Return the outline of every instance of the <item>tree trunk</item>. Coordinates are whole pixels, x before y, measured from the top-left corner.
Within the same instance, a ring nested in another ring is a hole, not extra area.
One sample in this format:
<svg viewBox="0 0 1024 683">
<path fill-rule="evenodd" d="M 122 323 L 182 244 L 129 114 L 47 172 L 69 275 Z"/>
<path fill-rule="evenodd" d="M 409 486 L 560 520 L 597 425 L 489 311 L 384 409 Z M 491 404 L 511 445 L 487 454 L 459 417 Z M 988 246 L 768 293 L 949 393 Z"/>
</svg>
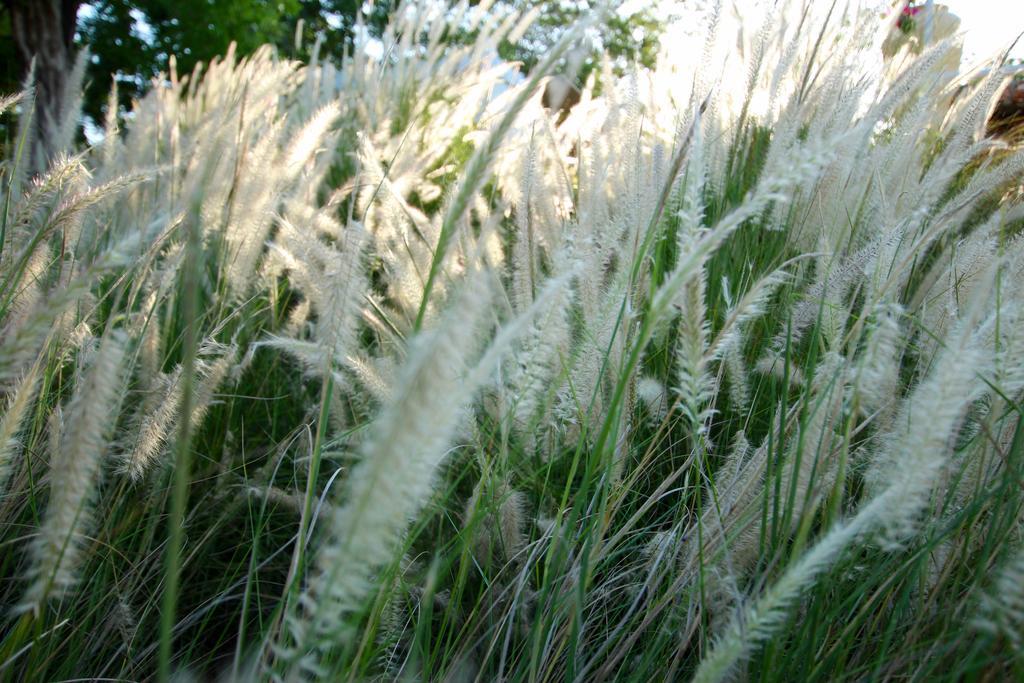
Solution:
<svg viewBox="0 0 1024 683">
<path fill-rule="evenodd" d="M 32 141 L 26 161 L 28 172 L 34 173 L 44 169 L 56 151 L 58 130 L 65 113 L 66 90 L 68 77 L 73 67 L 73 45 L 79 0 L 3 0 L 10 15 L 12 33 L 23 77 L 27 75 L 31 62 L 35 59 L 34 83 L 36 87 L 31 136 Z"/>
</svg>

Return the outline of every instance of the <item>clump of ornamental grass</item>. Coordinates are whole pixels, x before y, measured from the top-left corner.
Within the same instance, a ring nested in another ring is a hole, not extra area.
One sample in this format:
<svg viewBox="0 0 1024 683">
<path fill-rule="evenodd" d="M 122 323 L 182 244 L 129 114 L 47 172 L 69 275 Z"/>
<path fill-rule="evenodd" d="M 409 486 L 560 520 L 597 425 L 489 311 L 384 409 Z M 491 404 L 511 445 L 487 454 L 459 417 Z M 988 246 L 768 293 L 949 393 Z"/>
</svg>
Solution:
<svg viewBox="0 0 1024 683">
<path fill-rule="evenodd" d="M 578 64 L 569 47 L 606 17 L 597 14 L 570 31 L 530 74 L 500 57 L 536 19 L 486 3 L 403 2 L 381 36 L 382 56 L 358 46 L 338 62 L 299 63 L 267 47 L 242 58 L 233 51 L 187 75 L 170 68 L 122 118 L 112 107 L 101 143 L 76 150 L 68 111 L 53 140 L 33 139 L 31 89 L 0 101 L 19 118 L 19 144 L 41 154 L 0 161 L 0 606 L 0 673 L 20 678 L 434 679 L 697 680 L 1009 679 L 1019 675 L 1021 513 L 1024 272 L 1019 146 L 985 137 L 985 120 L 1005 82 L 998 68 L 971 82 L 952 72 L 958 38 L 900 48 L 887 40 L 903 7 L 882 18 L 857 4 L 788 1 L 737 14 L 724 3 L 710 3 L 689 40 L 666 45 L 655 69 L 600 61 L 569 112 L 545 109 L 545 79 Z"/>
</svg>

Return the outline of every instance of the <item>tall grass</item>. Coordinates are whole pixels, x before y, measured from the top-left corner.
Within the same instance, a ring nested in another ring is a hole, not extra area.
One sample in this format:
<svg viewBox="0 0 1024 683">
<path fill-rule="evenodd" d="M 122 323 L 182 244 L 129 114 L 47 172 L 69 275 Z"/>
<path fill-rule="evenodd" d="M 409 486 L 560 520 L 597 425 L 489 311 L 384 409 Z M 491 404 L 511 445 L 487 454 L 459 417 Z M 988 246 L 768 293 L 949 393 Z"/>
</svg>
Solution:
<svg viewBox="0 0 1024 683">
<path fill-rule="evenodd" d="M 655 70 L 598 70 L 567 117 L 542 108 L 542 84 L 574 33 L 526 80 L 496 55 L 502 41 L 519 39 L 532 17 L 499 19 L 483 5 L 406 3 L 385 32 L 381 58 L 357 50 L 340 63 L 296 64 L 266 48 L 242 60 L 230 53 L 189 75 L 166 74 L 121 122 L 110 116 L 102 143 L 76 152 L 65 139 L 46 170 L 33 176 L 19 164 L 30 138 L 15 140 L 3 169 L 3 248 L 0 254 L 0 676 L 3 680 L 126 679 L 718 680 L 1007 679 L 1024 676 L 1021 591 L 1024 355 L 1024 213 L 1019 202 L 1024 151 L 982 136 L 985 119 L 1003 84 L 997 69 L 953 98 L 965 81 L 946 67 L 956 39 L 881 58 L 893 22 L 852 5 L 792 1 L 741 20 L 719 4 L 692 50 L 666 52 Z M 30 112 L 31 90 L 1 106 Z M 448 44 L 456 28 L 476 35 L 471 45 Z"/>
</svg>

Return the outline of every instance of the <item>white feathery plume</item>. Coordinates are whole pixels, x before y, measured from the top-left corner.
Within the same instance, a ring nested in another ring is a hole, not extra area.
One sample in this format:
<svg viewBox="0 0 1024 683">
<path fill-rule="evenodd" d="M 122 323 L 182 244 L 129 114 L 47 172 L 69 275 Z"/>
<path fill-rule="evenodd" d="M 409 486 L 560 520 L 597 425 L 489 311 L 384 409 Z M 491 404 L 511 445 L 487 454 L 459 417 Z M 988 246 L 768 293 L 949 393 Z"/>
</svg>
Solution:
<svg viewBox="0 0 1024 683">
<path fill-rule="evenodd" d="M 723 217 L 710 229 L 703 234 L 669 274 L 653 297 L 651 308 L 656 318 L 663 318 L 682 285 L 689 279 L 704 260 L 712 253 L 736 230 L 748 220 L 758 216 L 775 203 L 784 203 L 790 199 L 790 191 L 801 184 L 813 181 L 819 171 L 833 156 L 830 146 L 835 142 L 831 140 L 808 143 L 796 148 L 789 156 L 790 163 L 777 175 L 762 179 L 738 207 Z"/>
<path fill-rule="evenodd" d="M 193 409 L 191 415 L 192 426 L 191 433 L 196 433 L 202 425 L 206 415 L 213 402 L 218 389 L 230 375 L 232 368 L 236 361 L 237 347 L 233 344 L 222 349 L 218 349 L 219 357 L 211 362 L 207 362 L 200 366 L 200 379 L 195 385 Z"/>
<path fill-rule="evenodd" d="M 467 371 L 465 362 L 479 342 L 481 320 L 489 300 L 478 280 L 468 287 L 437 328 L 422 332 L 413 342 L 406 365 L 399 371 L 394 402 L 386 407 L 372 427 L 359 461 L 345 480 L 343 503 L 333 510 L 327 527 L 329 536 L 317 554 L 315 572 L 300 600 L 306 615 L 291 615 L 289 622 L 297 651 L 291 663 L 315 674 L 320 656 L 331 646 L 345 641 L 352 636 L 350 619 L 357 614 L 372 584 L 373 575 L 392 559 L 405 528 L 433 490 L 435 476 L 448 451 L 449 442 L 475 389 L 463 382 Z"/>
<path fill-rule="evenodd" d="M 172 372 L 166 375 L 161 373 L 154 381 L 153 393 L 161 396 L 158 402 L 152 402 L 156 407 L 142 416 L 132 450 L 122 456 L 120 470 L 136 481 L 140 480 L 153 465 L 164 448 L 167 439 L 177 417 L 181 401 L 181 367 L 177 366 Z M 147 408 L 151 401 L 144 401 L 143 408 Z"/>
<path fill-rule="evenodd" d="M 668 411 L 668 404 L 666 388 L 662 382 L 653 377 L 646 376 L 640 378 L 637 384 L 637 396 L 648 411 L 651 420 L 658 421 L 663 420 Z"/>
<path fill-rule="evenodd" d="M 788 509 L 789 499 L 793 501 L 791 524 L 794 528 L 800 523 L 802 510 L 812 511 L 820 499 L 834 484 L 838 463 L 831 457 L 837 424 L 840 420 L 848 379 L 848 374 L 845 357 L 833 351 L 826 353 L 816 369 L 813 384 L 808 395 L 807 419 L 802 423 L 799 438 L 791 440 L 792 447 L 783 466 L 782 476 L 783 496 L 782 507 Z"/>
<path fill-rule="evenodd" d="M 764 315 L 768 302 L 782 284 L 789 280 L 789 276 L 782 267 L 761 278 L 751 286 L 734 305 L 729 294 L 728 277 L 723 277 L 723 290 L 726 294 L 726 302 L 729 307 L 720 330 L 709 344 L 705 355 L 708 361 L 721 358 L 729 377 L 730 396 L 737 408 L 744 409 L 749 405 L 750 395 L 746 364 L 743 357 L 743 329 L 746 324 Z"/>
<path fill-rule="evenodd" d="M 111 88 L 107 102 L 107 108 L 104 119 L 104 135 L 102 143 L 102 168 L 113 168 L 115 156 L 119 148 L 119 138 L 118 113 L 119 105 L 117 79 L 112 79 Z"/>
<path fill-rule="evenodd" d="M 980 600 L 972 625 L 977 630 L 1005 638 L 1008 643 L 1018 656 L 1024 654 L 1024 550 L 1018 548 L 1004 565 L 999 569 L 992 587 Z"/>
<path fill-rule="evenodd" d="M 392 395 L 395 371 L 393 359 L 387 357 L 371 358 L 358 353 L 345 357 L 345 365 L 346 369 L 368 393 L 373 400 L 384 404 L 391 399 Z"/>
<path fill-rule="evenodd" d="M 134 481 L 139 481 L 157 464 L 167 448 L 167 441 L 180 417 L 182 384 L 181 380 L 182 369 L 179 365 L 168 375 L 160 375 L 158 382 L 159 386 L 152 389 L 160 399 L 144 402 L 144 408 L 154 406 L 142 416 L 135 434 L 131 450 L 120 455 L 119 471 L 128 475 Z M 193 409 L 191 418 L 193 433 L 200 427 L 217 388 L 227 378 L 235 359 L 237 349 L 233 346 L 223 347 L 208 343 L 203 345 L 201 353 L 219 353 L 217 360 L 197 360 Z"/>
<path fill-rule="evenodd" d="M 345 486 L 346 501 L 334 511 L 330 528 L 331 538 L 317 555 L 316 572 L 300 601 L 307 617 L 295 615 L 288 618 L 296 644 L 305 655 L 292 655 L 292 664 L 314 673 L 318 670 L 318 657 L 334 643 L 348 639 L 352 625 L 346 621 L 356 615 L 372 584 L 372 576 L 389 562 L 406 527 L 433 490 L 435 477 L 447 454 L 449 444 L 464 418 L 465 405 L 500 364 L 501 356 L 556 293 L 568 283 L 568 277 L 551 282 L 524 314 L 503 326 L 474 367 L 467 367 L 466 360 L 474 355 L 489 298 L 486 280 L 477 276 L 468 283 L 436 328 L 421 333 L 410 349 L 409 359 L 396 378 L 393 400 L 374 424 L 359 463 L 353 467 Z"/>
<path fill-rule="evenodd" d="M 837 525 L 820 541 L 801 555 L 800 559 L 747 608 L 742 618 L 734 618 L 724 633 L 718 637 L 709 653 L 704 657 L 692 679 L 694 683 L 717 683 L 734 675 L 736 668 L 746 661 L 755 649 L 772 637 L 777 629 L 787 618 L 789 609 L 801 595 L 804 589 L 831 565 L 844 548 L 863 535 L 875 515 L 864 510 L 849 522 Z"/>
<path fill-rule="evenodd" d="M 856 389 L 862 411 L 866 414 L 874 413 L 896 403 L 900 379 L 900 365 L 903 348 L 903 335 L 900 324 L 903 309 L 897 304 L 880 304 L 875 307 L 875 318 L 873 326 L 869 333 L 866 349 L 856 371 Z"/>
<path fill-rule="evenodd" d="M 680 308 L 679 329 L 676 353 L 678 392 L 682 411 L 689 423 L 695 448 L 703 435 L 711 415 L 709 405 L 715 393 L 714 380 L 707 367 L 706 352 L 710 327 L 705 314 L 705 292 L 706 286 L 705 257 L 696 262 L 693 276 L 683 283 L 676 306 Z M 681 196 L 681 207 L 678 212 L 677 242 L 678 260 L 684 262 L 699 243 L 704 215 L 703 199 L 705 166 L 699 109 L 694 116 L 693 133 Z"/>
<path fill-rule="evenodd" d="M 73 149 L 81 112 L 85 72 L 91 56 L 88 48 L 82 48 L 77 54 L 71 71 L 64 85 L 63 105 L 57 122 L 56 138 L 48 143 L 53 151 L 65 152 Z"/>
<path fill-rule="evenodd" d="M 30 413 L 29 409 L 33 402 L 38 388 L 41 366 L 37 363 L 27 372 L 15 386 L 8 399 L 6 408 L 0 421 L 0 494 L 4 490 L 12 469 L 13 461 L 17 454 L 19 446 L 18 436 L 23 427 L 23 422 Z"/>
<path fill-rule="evenodd" d="M 115 330 L 101 341 L 92 364 L 77 387 L 68 407 L 66 419 L 60 433 L 59 451 L 53 454 L 49 476 L 50 495 L 42 525 L 32 547 L 32 568 L 29 574 L 30 584 L 20 609 L 38 611 L 46 598 L 61 596 L 77 582 L 76 570 L 81 562 L 82 542 L 88 530 L 103 456 L 114 420 L 110 418 L 118 414 L 123 391 L 122 380 L 126 347 L 125 334 Z"/>
<path fill-rule="evenodd" d="M 568 285 L 573 271 L 548 283 L 531 306 L 542 300 L 546 302 L 545 308 L 538 313 L 519 346 L 509 359 L 506 385 L 513 414 L 513 427 L 527 442 L 528 451 L 534 441 L 530 430 L 548 392 L 562 370 L 562 363 L 567 356 L 571 331 L 569 323 L 569 309 L 572 299 L 572 293 Z"/>
<path fill-rule="evenodd" d="M 295 178 L 320 149 L 326 138 L 329 130 L 341 114 L 339 103 L 335 102 L 330 102 L 315 112 L 305 124 L 285 146 L 285 153 L 283 170 L 285 179 L 289 181 Z"/>
<path fill-rule="evenodd" d="M 472 545 L 475 559 L 483 565 L 498 568 L 504 563 L 513 560 L 525 543 L 524 533 L 526 500 L 522 493 L 514 489 L 506 478 L 493 480 L 485 475 L 477 483 L 466 505 L 463 517 L 472 534 Z"/>
<path fill-rule="evenodd" d="M 788 612 L 806 588 L 828 569 L 845 548 L 856 540 L 881 530 L 881 540 L 893 545 L 913 530 L 949 458 L 949 440 L 966 407 L 977 392 L 977 374 L 985 369 L 986 358 L 970 325 L 964 324 L 944 350 L 927 378 L 915 390 L 897 424 L 904 431 L 892 437 L 892 456 L 874 465 L 881 471 L 875 478 L 881 488 L 851 519 L 837 524 L 806 552 L 739 617 L 734 620 L 700 664 L 693 680 L 702 683 L 724 680 L 763 643 L 768 640 L 787 618 Z"/>
<path fill-rule="evenodd" d="M 305 295 L 307 303 L 299 306 L 297 315 L 302 316 L 311 307 L 318 317 L 313 333 L 318 350 L 307 348 L 313 344 L 294 339 L 273 338 L 260 344 L 278 347 L 295 355 L 314 376 L 324 370 L 326 361 L 331 358 L 339 362 L 357 347 L 356 334 L 364 298 L 367 293 L 367 281 L 362 265 L 362 258 L 368 235 L 359 223 L 351 222 L 342 230 L 339 240 L 340 249 L 327 244 L 316 236 L 284 221 L 279 238 L 280 245 L 273 245 L 274 253 L 282 259 L 291 272 L 291 282 Z"/>
<path fill-rule="evenodd" d="M 0 95 L 0 114 L 2 114 L 19 102 L 24 98 L 25 93 L 14 93 L 7 95 Z"/>
<path fill-rule="evenodd" d="M 869 492 L 900 490 L 886 516 L 883 540 L 887 545 L 896 546 L 916 530 L 918 514 L 927 506 L 930 493 L 947 464 L 952 439 L 963 418 L 966 408 L 980 395 L 985 386 L 980 376 L 990 370 L 991 358 L 980 343 L 985 329 L 973 330 L 969 319 L 963 321 L 950 337 L 928 375 L 904 402 L 894 420 L 891 432 L 879 440 L 887 446 L 876 455 L 865 474 L 865 481 Z M 990 319 L 985 325 L 995 324 Z"/>
</svg>

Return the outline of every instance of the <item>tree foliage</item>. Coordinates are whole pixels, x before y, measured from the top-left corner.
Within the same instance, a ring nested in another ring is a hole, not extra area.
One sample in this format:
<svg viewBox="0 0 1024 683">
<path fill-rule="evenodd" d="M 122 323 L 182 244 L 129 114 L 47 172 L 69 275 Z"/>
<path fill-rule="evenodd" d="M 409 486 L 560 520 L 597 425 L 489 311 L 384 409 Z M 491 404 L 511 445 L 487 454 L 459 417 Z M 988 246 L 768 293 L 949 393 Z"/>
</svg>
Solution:
<svg viewBox="0 0 1024 683">
<path fill-rule="evenodd" d="M 84 97 L 84 113 L 95 121 L 102 120 L 113 80 L 117 81 L 120 105 L 126 108 L 148 88 L 153 78 L 169 71 L 173 54 L 178 75 L 189 74 L 197 64 L 224 54 L 232 42 L 239 56 L 248 54 L 267 42 L 300 59 L 308 59 L 319 35 L 321 53 L 337 58 L 354 45 L 357 14 L 362 11 L 371 35 L 379 35 L 397 4 L 397 0 L 379 0 L 373 4 L 357 0 L 100 0 L 74 4 L 65 11 L 77 12 L 76 45 L 89 48 L 91 55 Z M 587 45 L 581 45 L 575 52 L 581 82 L 596 65 L 603 50 L 620 66 L 633 60 L 651 66 L 657 53 L 660 23 L 648 7 L 629 13 L 611 11 L 600 31 L 594 30 Z M 500 15 L 516 11 L 538 10 L 537 20 L 520 43 L 502 45 L 501 57 L 521 62 L 527 71 L 537 64 L 567 28 L 600 3 L 589 0 L 498 0 L 487 10 Z M 0 41 L 0 91 L 16 91 L 28 65 L 15 54 L 10 41 Z M 10 6 L 20 0 L 6 0 L 0 20 L 0 36 L 11 36 Z M 473 32 L 448 35 L 450 41 L 472 42 Z M 621 7 L 623 0 L 614 0 L 612 8 Z"/>
<path fill-rule="evenodd" d="M 580 59 L 578 79 L 582 82 L 597 65 L 603 51 L 620 70 L 628 63 L 639 63 L 649 67 L 653 66 L 657 56 L 662 25 L 652 10 L 653 3 L 633 11 L 620 11 L 625 3 L 619 0 L 611 3 L 611 8 L 600 28 L 590 36 L 590 45 L 581 45 L 575 55 Z M 506 46 L 505 58 L 521 61 L 527 71 L 534 66 L 569 27 L 605 3 L 588 0 L 510 0 L 505 3 L 512 10 L 528 11 L 535 8 L 540 10 L 537 20 L 520 43 Z"/>
<path fill-rule="evenodd" d="M 78 38 L 93 54 L 85 106 L 86 113 L 96 118 L 104 105 L 113 75 L 117 78 L 123 105 L 142 93 L 152 78 L 168 72 L 170 56 L 174 54 L 178 74 L 190 73 L 196 64 L 224 54 L 231 43 L 235 43 L 237 53 L 244 55 L 267 43 L 277 45 L 283 52 L 302 58 L 308 56 L 317 34 L 324 34 L 323 48 L 338 57 L 351 46 L 356 17 L 362 3 L 358 0 L 206 0 L 98 0 L 80 15 Z M 392 4 L 386 0 L 375 4 L 368 17 L 371 28 L 384 26 Z M 301 40 L 295 41 L 297 29 Z"/>
</svg>

